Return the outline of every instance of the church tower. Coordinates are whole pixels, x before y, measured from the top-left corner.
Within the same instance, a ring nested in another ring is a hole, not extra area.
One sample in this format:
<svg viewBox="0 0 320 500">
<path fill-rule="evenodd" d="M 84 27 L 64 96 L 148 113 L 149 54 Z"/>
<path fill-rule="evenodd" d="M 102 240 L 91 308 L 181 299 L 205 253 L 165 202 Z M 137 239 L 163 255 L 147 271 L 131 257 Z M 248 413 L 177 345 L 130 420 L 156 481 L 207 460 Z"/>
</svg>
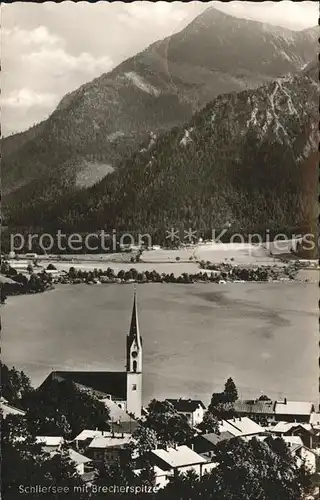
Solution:
<svg viewBox="0 0 320 500">
<path fill-rule="evenodd" d="M 141 417 L 142 397 L 142 340 L 140 334 L 139 328 L 137 307 L 136 286 L 134 288 L 133 308 L 132 313 L 130 328 L 127 338 L 126 368 L 127 376 L 127 413 L 132 413 L 135 417 L 139 418 Z"/>
</svg>

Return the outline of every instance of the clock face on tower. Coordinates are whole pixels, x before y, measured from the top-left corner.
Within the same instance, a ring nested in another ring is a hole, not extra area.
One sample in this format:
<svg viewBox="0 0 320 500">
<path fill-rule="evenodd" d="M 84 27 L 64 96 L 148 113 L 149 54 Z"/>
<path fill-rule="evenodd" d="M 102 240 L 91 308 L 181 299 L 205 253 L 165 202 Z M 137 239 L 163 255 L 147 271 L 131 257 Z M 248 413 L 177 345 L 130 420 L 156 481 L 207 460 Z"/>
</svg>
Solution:
<svg viewBox="0 0 320 500">
<path fill-rule="evenodd" d="M 132 353 L 132 357 L 135 358 L 138 356 L 138 352 L 137 351 L 133 351 Z"/>
</svg>

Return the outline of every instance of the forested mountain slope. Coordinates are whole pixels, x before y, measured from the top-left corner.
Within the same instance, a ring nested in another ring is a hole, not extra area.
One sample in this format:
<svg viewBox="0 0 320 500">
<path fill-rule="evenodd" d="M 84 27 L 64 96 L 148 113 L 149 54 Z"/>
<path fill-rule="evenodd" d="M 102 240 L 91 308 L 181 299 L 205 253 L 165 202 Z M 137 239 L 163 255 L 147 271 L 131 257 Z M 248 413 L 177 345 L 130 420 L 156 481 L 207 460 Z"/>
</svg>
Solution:
<svg viewBox="0 0 320 500">
<path fill-rule="evenodd" d="M 314 62 L 297 75 L 291 74 L 252 90 L 220 95 L 199 112 L 186 124 L 145 142 L 144 146 L 114 172 L 92 187 L 60 200 L 56 204 L 44 203 L 40 212 L 37 202 L 20 207 L 17 218 L 13 215 L 13 222 L 27 224 L 31 222 L 45 228 L 90 231 L 95 229 L 112 228 L 143 231 L 163 238 L 166 229 L 173 227 L 189 227 L 206 232 L 213 228 L 223 227 L 228 221 L 234 230 L 246 232 L 268 228 L 274 230 L 306 227 L 315 216 L 317 176 L 318 123 L 318 63 Z"/>
<path fill-rule="evenodd" d="M 47 120 L 27 131 L 2 140 L 2 184 L 6 203 L 10 205 L 27 202 L 35 198 L 40 202 L 54 199 L 61 194 L 77 188 L 94 184 L 132 154 L 151 132 L 158 134 L 188 121 L 196 111 L 220 94 L 252 88 L 289 72 L 298 71 L 316 56 L 318 29 L 314 28 L 297 32 L 230 16 L 210 7 L 182 31 L 152 45 L 139 54 L 125 61 L 112 71 L 97 78 L 64 97 L 57 108 Z"/>
</svg>

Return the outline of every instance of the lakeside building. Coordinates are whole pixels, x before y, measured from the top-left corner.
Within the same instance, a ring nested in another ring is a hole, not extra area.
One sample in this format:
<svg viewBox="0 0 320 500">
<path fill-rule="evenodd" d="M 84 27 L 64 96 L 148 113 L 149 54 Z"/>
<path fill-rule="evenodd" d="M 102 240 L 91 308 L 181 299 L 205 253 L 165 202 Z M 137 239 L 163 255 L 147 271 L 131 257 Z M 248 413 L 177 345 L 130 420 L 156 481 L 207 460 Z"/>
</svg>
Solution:
<svg viewBox="0 0 320 500">
<path fill-rule="evenodd" d="M 136 288 L 134 288 L 133 308 L 129 332 L 126 339 L 126 371 L 121 372 L 107 371 L 52 371 L 38 389 L 43 390 L 50 390 L 50 386 L 54 380 L 61 382 L 66 380 L 71 381 L 80 389 L 90 393 L 98 397 L 108 406 L 108 400 L 113 402 L 126 413 L 135 418 L 141 418 L 142 400 L 142 339 L 140 334 L 138 318 Z M 110 402 L 110 406 L 114 409 L 114 405 Z"/>
</svg>

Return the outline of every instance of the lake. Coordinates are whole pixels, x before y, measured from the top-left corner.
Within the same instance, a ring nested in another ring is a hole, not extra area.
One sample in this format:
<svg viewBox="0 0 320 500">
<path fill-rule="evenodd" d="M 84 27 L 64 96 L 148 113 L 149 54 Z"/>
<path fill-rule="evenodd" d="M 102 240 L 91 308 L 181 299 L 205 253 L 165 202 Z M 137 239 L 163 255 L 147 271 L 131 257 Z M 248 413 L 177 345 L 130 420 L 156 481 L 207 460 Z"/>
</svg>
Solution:
<svg viewBox="0 0 320 500">
<path fill-rule="evenodd" d="M 138 284 L 138 302 L 140 329 L 143 340 L 143 400 L 146 405 L 151 398 L 180 397 L 197 397 L 208 403 L 213 391 L 221 391 L 228 376 L 233 377 L 241 396 L 253 398 L 264 393 L 273 398 L 287 398 L 318 402 L 318 284 L 292 282 L 288 283 L 231 283 L 223 285 L 213 284 Z M 2 350 L 4 363 L 26 371 L 34 385 L 39 385 L 51 370 L 123 370 L 125 365 L 125 337 L 129 328 L 131 314 L 133 286 L 128 284 L 80 285 L 58 285 L 55 290 L 35 295 L 10 297 L 2 309 Z"/>
</svg>

